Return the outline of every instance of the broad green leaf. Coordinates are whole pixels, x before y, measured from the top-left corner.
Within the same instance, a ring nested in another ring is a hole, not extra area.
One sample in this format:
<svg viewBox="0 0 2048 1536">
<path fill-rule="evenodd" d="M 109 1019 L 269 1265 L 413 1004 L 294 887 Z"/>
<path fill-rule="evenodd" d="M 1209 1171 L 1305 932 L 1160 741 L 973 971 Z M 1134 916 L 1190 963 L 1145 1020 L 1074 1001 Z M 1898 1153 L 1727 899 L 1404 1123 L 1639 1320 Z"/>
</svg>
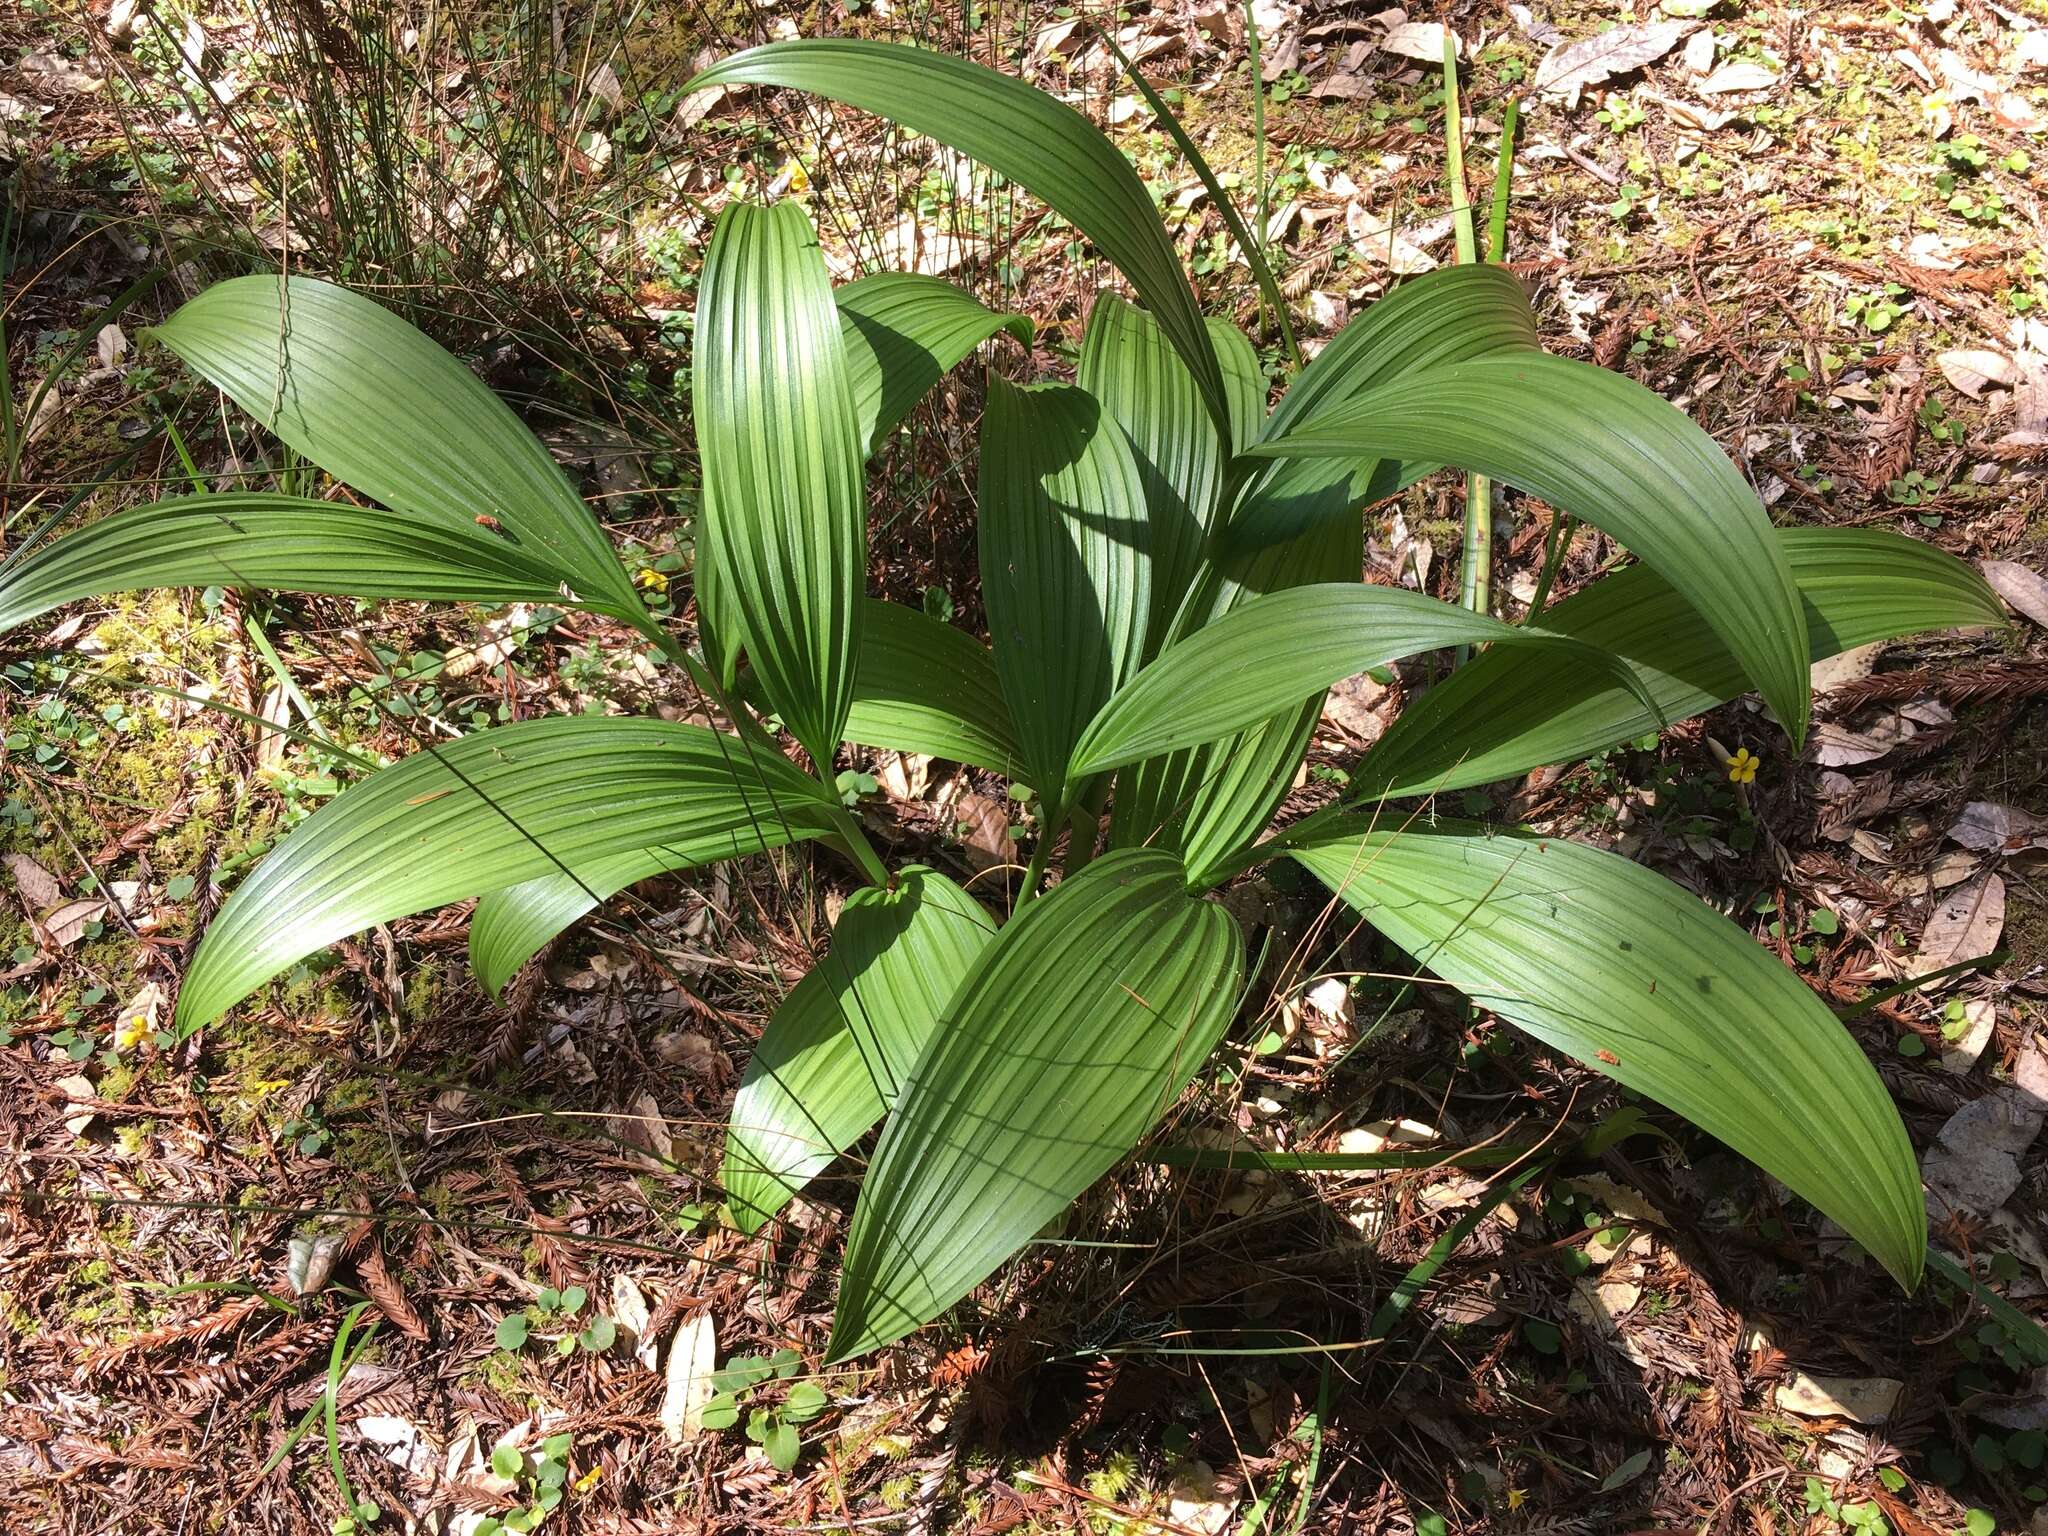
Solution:
<svg viewBox="0 0 2048 1536">
<path fill-rule="evenodd" d="M 1660 727 L 1638 697 L 1605 674 L 1558 665 L 1533 652 L 1497 649 L 1480 656 L 1409 704 L 1354 777 L 1359 793 L 1387 796 L 1429 793 L 1504 779 L 1547 764 L 1570 761 Z M 1975 569 L 1923 543 L 1882 529 L 1780 529 L 1774 536 L 1801 594 L 1812 662 L 1856 647 L 1937 629 L 2004 621 L 1996 599 Z M 1545 611 L 1544 627 L 1587 640 L 1625 659 L 1668 723 L 1701 713 L 1747 690 L 1743 668 L 1712 629 L 1650 567 L 1634 566 Z"/>
<path fill-rule="evenodd" d="M 235 891 L 209 928 L 180 991 L 177 1016 L 182 1032 L 202 1027 L 296 960 L 374 924 L 543 876 L 568 872 L 585 881 L 618 856 L 652 846 L 672 846 L 697 863 L 829 833 L 840 808 L 785 758 L 750 755 L 746 742 L 699 727 L 648 719 L 567 717 L 495 728 L 427 747 L 346 790 L 292 832 Z"/>
<path fill-rule="evenodd" d="M 1119 772 L 1111 808 L 1111 847 L 1159 847 L 1180 852 L 1196 885 L 1210 884 L 1212 871 L 1262 832 L 1293 779 L 1322 708 L 1320 694 L 1235 736 L 1133 765 Z M 1266 593 L 1279 592 L 1315 582 L 1356 582 L 1362 565 L 1361 527 L 1356 518 L 1330 518 L 1295 539 L 1255 551 L 1225 553 L 1227 579 L 1210 587 L 1200 622 L 1213 622 Z"/>
<path fill-rule="evenodd" d="M 1078 111 L 1013 77 L 960 58 L 894 43 L 844 38 L 818 38 L 762 45 L 723 60 L 688 83 L 685 91 L 740 84 L 791 87 L 877 114 L 915 133 L 934 138 L 1024 187 L 1070 221 L 1126 276 L 1185 360 L 1220 436 L 1228 433 L 1226 392 L 1201 314 L 1149 193 L 1125 156 Z"/>
<path fill-rule="evenodd" d="M 481 986 L 496 999 L 520 968 L 556 936 L 632 884 L 658 874 L 690 868 L 707 861 L 691 856 L 684 847 L 641 848 L 595 862 L 575 872 L 545 875 L 482 894 L 471 917 L 468 942 L 471 969 Z"/>
<path fill-rule="evenodd" d="M 894 1341 L 934 1318 L 986 1277 L 1121 1158 L 1173 1103 L 1220 1038 L 1234 1011 L 1243 967 L 1242 936 L 1221 906 L 1187 896 L 1185 870 L 1172 855 L 1141 850 L 1109 853 L 1025 908 L 987 945 L 948 1003 L 884 1130 L 855 1208 L 828 1355 L 835 1362 Z"/>
<path fill-rule="evenodd" d="M 1035 329 L 1028 318 L 1015 314 L 997 314 L 954 285 L 934 276 L 881 272 L 834 289 L 864 456 L 871 454 L 916 404 L 945 374 L 989 338 L 1006 331 L 1028 349 Z"/>
<path fill-rule="evenodd" d="M 0 629 L 10 628 L 70 600 L 148 588 L 214 585 L 442 602 L 567 604 L 554 565 L 472 523 L 460 524 L 374 507 L 258 492 L 229 492 L 169 499 L 120 511 L 71 532 L 0 573 Z"/>
<path fill-rule="evenodd" d="M 1251 448 L 1251 456 L 1359 458 L 1368 453 L 1433 459 L 1514 484 L 1610 533 L 1663 575 L 1725 643 L 1799 743 L 1809 715 L 1807 637 L 1797 591 L 1758 499 L 1712 439 L 1682 412 L 1632 380 L 1593 366 L 1532 351 L 1492 355 L 1414 374 L 1369 392 L 1340 410 L 1318 414 L 1314 423 Z"/>
<path fill-rule="evenodd" d="M 509 544 L 523 568 L 545 568 L 582 603 L 629 617 L 643 614 L 642 606 L 603 531 L 543 445 L 469 370 L 410 324 L 365 297 L 319 280 L 262 275 L 223 280 L 202 292 L 150 332 L 275 435 L 348 486 L 394 510 L 437 525 L 444 536 L 486 534 Z"/>
<path fill-rule="evenodd" d="M 712 562 L 713 625 L 737 628 L 766 698 L 822 771 L 829 769 L 851 703 L 866 560 L 864 448 L 838 316 L 815 233 L 800 207 L 787 201 L 767 208 L 734 202 L 720 216 L 704 263 L 692 358 L 693 408 L 703 471 L 698 563 Z"/>
<path fill-rule="evenodd" d="M 1088 721 L 1141 663 L 1149 602 L 1145 553 L 1148 530 L 1142 481 L 1127 438 L 1092 396 L 1076 386 L 1044 385 L 1021 389 L 993 376 L 981 433 L 979 563 L 996 667 L 1034 789 L 1049 806 L 1065 806 L 1070 792 L 1063 774 L 1073 745 Z"/>
<path fill-rule="evenodd" d="M 1527 297 L 1512 275 L 1499 265 L 1470 265 L 1442 269 L 1405 282 L 1346 326 L 1309 364 L 1279 402 L 1259 436 L 1270 442 L 1309 427 L 1367 393 L 1410 374 L 1493 353 L 1536 348 L 1539 338 Z M 1240 474 L 1257 469 L 1239 497 L 1231 521 L 1230 537 L 1241 549 L 1289 538 L 1327 517 L 1345 514 L 1392 494 L 1437 466 L 1431 459 L 1383 459 L 1376 451 L 1349 463 L 1317 459 L 1242 466 Z"/>
<path fill-rule="evenodd" d="M 793 988 L 770 1021 L 750 1060 L 732 1110 L 722 1178 L 735 1220 L 743 1232 L 753 1232 L 894 1105 L 947 1002 L 995 931 L 993 920 L 961 887 L 934 871 L 913 866 L 903 871 L 894 890 L 864 888 L 847 899 L 826 957 Z"/>
<path fill-rule="evenodd" d="M 1142 483 L 1147 514 L 1150 594 L 1146 657 L 1157 648 L 1200 566 L 1205 544 L 1216 523 L 1226 464 L 1226 447 L 1203 415 L 1197 384 L 1155 319 L 1110 291 L 1098 294 L 1084 338 L 1077 369 L 1077 384 L 1096 398 L 1129 438 Z M 1255 353 L 1235 328 L 1211 324 L 1220 357 L 1231 357 L 1233 438 L 1244 432 L 1259 404 L 1250 383 L 1260 378 Z"/>
<path fill-rule="evenodd" d="M 1420 369 L 1492 351 L 1535 345 L 1534 320 L 1518 284 L 1497 268 L 1448 268 L 1406 283 L 1346 327 L 1304 370 L 1257 433 L 1263 439 L 1282 434 L 1374 387 Z M 1198 884 L 1260 833 L 1290 786 L 1320 713 L 1321 698 L 1312 698 L 1232 738 L 1132 766 L 1120 772 L 1111 814 L 1111 845 L 1178 848 Z M 1235 502 L 1241 518 L 1258 519 L 1270 507 L 1305 531 L 1256 547 L 1214 545 L 1176 619 L 1173 634 L 1184 637 L 1257 596 L 1316 582 L 1353 582 L 1361 569 L 1361 531 L 1352 512 L 1435 467 L 1427 462 L 1384 464 L 1374 454 L 1355 464 L 1315 460 L 1263 464 L 1243 459 L 1234 473 L 1250 480 Z"/>
<path fill-rule="evenodd" d="M 1569 842 L 1451 822 L 1374 831 L 1359 817 L 1328 829 L 1293 855 L 1383 934 L 1465 995 L 1552 1046 L 1674 1110 L 1749 1158 L 1840 1224 L 1909 1291 L 1919 1282 L 1925 1246 L 1925 1214 L 1914 1155 L 1886 1089 L 1852 1037 L 1786 966 L 1695 896 L 1622 857 Z"/>
<path fill-rule="evenodd" d="M 1023 776 L 1023 756 L 989 649 L 964 632 L 903 605 L 870 600 L 864 620 L 854 698 L 844 731 L 845 739 L 868 746 L 923 754 L 982 767 L 1010 780 Z"/>
<path fill-rule="evenodd" d="M 1604 669 L 1634 681 L 1622 663 L 1583 641 L 1506 623 L 1405 590 L 1348 583 L 1301 586 L 1253 599 L 1167 650 L 1118 692 L 1089 725 L 1074 749 L 1067 776 L 1075 781 L 1128 763 L 1208 742 L 1259 725 L 1276 703 L 1317 697 L 1333 683 L 1389 661 L 1459 644 L 1529 645 L 1548 652 L 1555 665 Z"/>
</svg>

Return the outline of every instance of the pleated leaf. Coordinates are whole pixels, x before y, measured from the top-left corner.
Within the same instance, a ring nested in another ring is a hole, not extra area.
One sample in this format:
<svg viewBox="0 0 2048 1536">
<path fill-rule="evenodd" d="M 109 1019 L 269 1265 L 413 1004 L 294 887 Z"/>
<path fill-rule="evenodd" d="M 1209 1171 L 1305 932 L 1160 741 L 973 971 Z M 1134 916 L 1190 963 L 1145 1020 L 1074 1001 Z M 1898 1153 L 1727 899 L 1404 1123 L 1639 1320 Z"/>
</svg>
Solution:
<svg viewBox="0 0 2048 1536">
<path fill-rule="evenodd" d="M 994 921 L 964 890 L 941 874 L 914 866 L 903 870 L 893 891 L 865 888 L 850 896 L 835 927 L 830 952 L 786 997 L 765 1030 L 749 1062 L 731 1113 L 722 1179 L 735 1221 L 743 1232 L 756 1231 L 838 1154 L 869 1130 L 895 1103 L 932 1034 L 939 1014 L 995 932 Z"/>
<path fill-rule="evenodd" d="M 264 982 L 306 955 L 371 925 L 565 870 L 588 882 L 607 862 L 638 849 L 669 844 L 701 863 L 830 832 L 836 811 L 814 783 L 779 755 L 750 756 L 745 742 L 695 726 L 648 719 L 569 717 L 498 727 L 421 750 L 344 791 L 296 829 L 239 885 L 209 928 L 180 991 L 177 1020 L 185 1032 L 209 1023 Z"/>
<path fill-rule="evenodd" d="M 836 1362 L 899 1339 L 934 1318 L 977 1285 L 1120 1159 L 1173 1103 L 1220 1038 L 1236 1007 L 1244 941 L 1221 906 L 1187 896 L 1184 867 L 1169 854 L 1139 850 L 1107 854 L 1027 907 L 984 949 L 954 994 L 896 1104 L 862 1187 L 849 1237 L 828 1356 Z"/>
<path fill-rule="evenodd" d="M 1494 782 L 1549 764 L 1568 762 L 1659 728 L 1639 698 L 1609 675 L 1561 665 L 1530 651 L 1495 650 L 1478 657 L 1407 707 L 1353 779 L 1361 794 L 1408 795 Z M 1799 589 L 1813 663 L 1863 645 L 1939 629 L 2003 622 L 1996 598 L 1974 568 L 1917 540 L 1882 529 L 1780 529 L 1774 536 Z M 1544 612 L 1543 627 L 1584 639 L 1624 658 L 1666 722 L 1675 722 L 1719 705 L 1748 689 L 1743 668 L 1717 634 L 1649 567 L 1635 565 Z"/>
<path fill-rule="evenodd" d="M 1034 790 L 1052 807 L 1068 803 L 1064 772 L 1072 747 L 1089 720 L 1141 663 L 1149 603 L 1146 551 L 1149 534 L 1142 479 L 1126 436 L 1092 396 L 1075 386 L 1045 385 L 1021 389 L 992 376 L 981 434 L 979 560 L 995 665 Z"/>
<path fill-rule="evenodd" d="M 263 275 L 230 279 L 208 288 L 151 331 L 198 373 L 306 458 L 367 497 L 439 527 L 444 553 L 461 553 L 478 547 L 448 540 L 485 534 L 508 545 L 523 568 L 552 570 L 551 592 L 564 586 L 582 603 L 624 615 L 640 614 L 642 606 L 604 533 L 543 445 L 470 370 L 411 325 L 367 298 L 323 281 Z"/>
<path fill-rule="evenodd" d="M 1519 283 L 1498 263 L 1445 268 L 1407 281 L 1345 326 L 1309 364 L 1278 403 L 1260 435 L 1263 442 L 1279 439 L 1317 423 L 1370 391 L 1413 373 L 1495 353 L 1536 348 L 1538 339 L 1533 313 Z M 1438 466 L 1426 457 L 1387 459 L 1375 452 L 1348 463 L 1321 458 L 1261 466 L 1237 502 L 1229 534 L 1238 547 L 1256 547 L 1293 537 L 1322 519 L 1347 513 L 1391 494 Z"/>
<path fill-rule="evenodd" d="M 1077 369 L 1077 383 L 1099 401 L 1129 439 L 1142 482 L 1149 525 L 1150 584 L 1148 660 L 1193 582 L 1209 535 L 1215 527 L 1227 462 L 1226 447 L 1204 415 L 1198 386 L 1162 329 L 1149 314 L 1108 291 L 1098 294 L 1086 331 Z M 1263 384 L 1251 346 L 1233 327 L 1211 324 L 1219 356 L 1231 359 L 1233 440 L 1250 426 L 1260 402 L 1253 390 Z"/>
<path fill-rule="evenodd" d="M 1023 776 L 1023 755 L 989 649 L 962 631 L 903 605 L 870 599 L 864 619 L 855 694 L 844 732 L 846 739 L 868 746 L 929 755 L 985 768 L 1007 779 Z"/>
<path fill-rule="evenodd" d="M 740 84 L 792 87 L 887 118 L 912 132 L 932 137 L 1022 186 L 1072 222 L 1128 279 L 1187 363 L 1218 435 L 1228 435 L 1226 389 L 1194 296 L 1149 194 L 1128 160 L 1083 114 L 1023 82 L 961 58 L 894 43 L 845 38 L 819 38 L 769 44 L 734 55 L 698 75 L 685 90 Z"/>
<path fill-rule="evenodd" d="M 1282 711 L 1234 736 L 1132 765 L 1119 773 L 1112 803 L 1110 844 L 1114 847 L 1158 847 L 1181 852 L 1196 886 L 1209 884 L 1211 871 L 1254 839 L 1265 827 L 1291 783 L 1322 709 L 1319 695 Z M 1362 565 L 1362 531 L 1357 518 L 1330 518 L 1294 539 L 1254 551 L 1225 553 L 1225 579 L 1209 588 L 1200 623 L 1213 622 L 1266 593 L 1282 592 L 1311 583 L 1356 582 Z"/>
<path fill-rule="evenodd" d="M 443 602 L 564 604 L 559 573 L 543 556 L 479 527 L 375 507 L 259 492 L 227 492 L 174 498 L 123 510 L 71 532 L 0 573 L 0 629 L 13 627 L 68 601 L 148 588 L 222 586 Z"/>
<path fill-rule="evenodd" d="M 1384 663 L 1452 645 L 1493 643 L 1542 650 L 1556 667 L 1600 669 L 1634 681 L 1621 662 L 1582 640 L 1509 624 L 1416 593 L 1394 588 L 1337 583 L 1303 586 L 1253 599 L 1171 648 L 1124 686 L 1090 724 L 1076 746 L 1067 774 L 1074 781 L 1125 764 L 1207 742 L 1253 727 L 1272 714 L 1274 704 L 1317 697 L 1333 683 Z"/>
<path fill-rule="evenodd" d="M 545 875 L 482 894 L 472 914 L 468 938 L 470 966 L 478 982 L 496 999 L 522 966 L 560 933 L 637 881 L 662 873 L 691 868 L 708 861 L 691 855 L 686 845 L 657 848 L 642 848 L 596 861 L 574 873 Z"/>
<path fill-rule="evenodd" d="M 698 562 L 711 561 L 712 628 L 737 630 L 770 704 L 822 769 L 829 766 L 851 704 L 865 580 L 865 452 L 838 315 L 815 232 L 799 206 L 785 202 L 767 208 L 734 202 L 719 216 L 702 273 L 692 366 L 693 402 L 703 476 Z"/>
<path fill-rule="evenodd" d="M 908 413 L 945 374 L 991 337 L 1006 332 L 1028 349 L 1035 329 L 1027 317 L 990 311 L 965 291 L 935 276 L 881 272 L 834 289 L 864 457 L 871 454 Z"/>
<path fill-rule="evenodd" d="M 1401 830 L 1368 831 L 1362 820 L 1330 831 L 1293 854 L 1374 927 L 1468 997 L 1588 1066 L 1664 1104 L 1752 1160 L 1841 1225 L 1909 1291 L 1918 1284 L 1927 1227 L 1915 1157 L 1886 1088 L 1846 1029 L 1785 966 L 1742 931 L 1681 888 L 1624 858 L 1565 841 L 1447 822 Z"/>
<path fill-rule="evenodd" d="M 1809 715 L 1807 638 L 1797 590 L 1758 499 L 1710 437 L 1680 411 L 1631 379 L 1587 364 L 1527 351 L 1488 356 L 1418 373 L 1379 388 L 1305 426 L 1249 449 L 1252 456 L 1358 458 L 1369 453 L 1434 459 L 1518 486 L 1612 534 L 1664 577 L 1718 634 L 1798 742 Z"/>
</svg>

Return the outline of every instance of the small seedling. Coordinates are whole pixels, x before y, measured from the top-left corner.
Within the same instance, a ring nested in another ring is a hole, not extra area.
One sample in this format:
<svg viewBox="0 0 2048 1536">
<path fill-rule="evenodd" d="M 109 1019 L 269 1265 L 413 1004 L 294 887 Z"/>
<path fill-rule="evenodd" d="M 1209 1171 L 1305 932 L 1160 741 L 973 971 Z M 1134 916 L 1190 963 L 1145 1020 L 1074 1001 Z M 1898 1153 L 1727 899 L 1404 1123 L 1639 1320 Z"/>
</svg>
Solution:
<svg viewBox="0 0 2048 1536">
<path fill-rule="evenodd" d="M 571 1325 L 559 1333 L 544 1333 L 540 1336 L 551 1339 L 558 1356 L 573 1355 L 579 1346 L 587 1353 L 600 1354 L 612 1349 L 617 1337 L 615 1320 L 602 1313 L 593 1314 L 580 1329 L 574 1325 L 589 1299 L 582 1286 L 573 1285 L 563 1289 L 544 1287 L 530 1306 L 520 1312 L 506 1315 L 498 1324 L 494 1336 L 498 1348 L 515 1352 L 524 1348 L 536 1327 L 564 1323 Z"/>
<path fill-rule="evenodd" d="M 785 1348 L 770 1356 L 737 1356 L 711 1378 L 713 1395 L 703 1410 L 702 1423 L 706 1429 L 723 1430 L 738 1424 L 742 1408 L 747 1408 L 746 1438 L 761 1446 L 772 1465 L 784 1473 L 794 1468 L 800 1453 L 800 1438 L 795 1426 L 817 1417 L 829 1405 L 826 1393 L 813 1382 L 792 1380 L 803 1367 L 800 1354 Z M 777 1382 L 790 1381 L 780 1403 L 763 1403 L 756 1400 Z"/>
<path fill-rule="evenodd" d="M 525 1506 L 501 1517 L 487 1517 L 477 1525 L 474 1536 L 502 1536 L 503 1532 L 531 1533 L 559 1507 L 565 1495 L 573 1437 L 561 1432 L 544 1440 L 538 1453 L 529 1454 L 506 1442 L 494 1446 L 490 1460 L 492 1471 L 515 1485 L 515 1492 Z"/>
</svg>

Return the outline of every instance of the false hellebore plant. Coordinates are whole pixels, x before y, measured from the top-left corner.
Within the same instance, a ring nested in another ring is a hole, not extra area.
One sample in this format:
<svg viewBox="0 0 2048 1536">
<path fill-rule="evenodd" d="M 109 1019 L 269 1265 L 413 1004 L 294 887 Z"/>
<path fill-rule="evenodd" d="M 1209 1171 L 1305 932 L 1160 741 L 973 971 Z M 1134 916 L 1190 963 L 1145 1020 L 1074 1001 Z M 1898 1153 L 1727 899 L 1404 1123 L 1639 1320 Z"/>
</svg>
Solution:
<svg viewBox="0 0 2048 1536">
<path fill-rule="evenodd" d="M 599 526 L 537 440 L 460 363 L 373 302 L 315 280 L 244 276 L 201 292 L 155 333 L 187 364 L 361 500 L 246 492 L 179 497 L 119 513 L 60 539 L 0 574 L 0 625 L 117 589 L 212 583 L 419 600 L 566 603 L 631 624 L 720 703 L 729 731 L 650 718 L 551 718 L 483 729 L 378 770 L 309 818 L 236 889 L 206 933 L 177 1000 L 182 1030 L 206 1025 L 305 954 L 381 921 L 474 896 L 473 966 L 494 993 L 555 934 L 639 878 L 814 838 L 845 853 L 870 882 L 844 905 L 826 958 L 781 1003 L 738 1090 L 723 1175 L 734 1220 L 753 1231 L 880 1120 L 849 1236 L 830 1354 L 839 1360 L 903 1337 L 970 1291 L 1140 1141 L 1232 1023 L 1245 970 L 1244 936 L 1209 890 L 1268 859 L 1294 858 L 1435 975 L 1535 1037 L 1680 1113 L 1759 1164 L 1844 1227 L 1908 1288 L 1921 1276 L 1926 1226 L 1911 1146 L 1877 1076 L 1843 1027 L 1781 963 L 1697 898 L 1619 856 L 1527 832 L 1370 808 L 1570 760 L 1757 689 L 1797 746 L 1809 722 L 1809 664 L 1850 647 L 1939 627 L 2002 621 L 1971 570 L 1908 538 L 1871 530 L 1775 530 L 1737 470 L 1684 414 L 1622 376 L 1543 353 L 1526 296 L 1500 265 L 1458 266 L 1405 282 L 1296 374 L 1274 409 L 1248 339 L 1200 313 L 1149 195 L 1126 159 L 1075 110 L 973 63 L 893 44 L 822 39 L 764 46 L 715 65 L 696 84 L 799 87 L 941 140 L 1046 200 L 1124 274 L 1136 299 L 1099 297 L 1072 383 L 990 380 L 979 462 L 979 557 L 990 642 L 866 593 L 865 459 L 942 373 L 1001 332 L 1031 332 L 934 278 L 886 273 L 832 289 L 811 224 L 794 204 L 728 207 L 710 240 L 696 314 L 694 406 L 704 485 L 696 543 L 697 650 L 651 617 Z M 1361 507 L 1444 465 L 1494 476 L 1608 532 L 1640 562 L 1521 626 L 1361 580 Z M 845 742 L 975 764 L 1030 788 L 1044 829 L 1007 922 L 933 868 L 888 869 L 833 790 L 833 758 Z M 1341 806 L 1265 836 L 1332 682 L 1402 657 L 1464 646 L 1473 659 L 1419 699 L 1370 753 Z M 809 772 L 781 752 L 763 724 L 772 714 L 804 749 Z M 1040 894 L 1050 844 L 1069 833 L 1066 875 Z"/>
</svg>

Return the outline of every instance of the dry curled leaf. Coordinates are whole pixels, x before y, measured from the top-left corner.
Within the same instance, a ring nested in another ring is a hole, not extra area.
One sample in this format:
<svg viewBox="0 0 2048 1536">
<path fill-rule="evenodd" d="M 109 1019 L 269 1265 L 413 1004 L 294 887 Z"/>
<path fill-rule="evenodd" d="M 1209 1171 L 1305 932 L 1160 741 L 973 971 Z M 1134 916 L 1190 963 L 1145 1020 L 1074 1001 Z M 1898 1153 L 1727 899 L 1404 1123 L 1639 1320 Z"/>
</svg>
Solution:
<svg viewBox="0 0 2048 1536">
<path fill-rule="evenodd" d="M 685 1444 L 701 1432 L 703 1408 L 713 1394 L 711 1382 L 715 1369 L 716 1346 L 715 1323 L 707 1310 L 683 1323 L 671 1344 L 665 1370 L 665 1392 L 658 1419 L 670 1444 Z"/>
<path fill-rule="evenodd" d="M 1995 950 L 2003 928 L 2006 899 L 2004 880 L 1993 873 L 1944 894 L 1937 900 L 1923 931 L 1920 949 L 1913 963 L 1913 975 L 1926 975 Z"/>
</svg>

